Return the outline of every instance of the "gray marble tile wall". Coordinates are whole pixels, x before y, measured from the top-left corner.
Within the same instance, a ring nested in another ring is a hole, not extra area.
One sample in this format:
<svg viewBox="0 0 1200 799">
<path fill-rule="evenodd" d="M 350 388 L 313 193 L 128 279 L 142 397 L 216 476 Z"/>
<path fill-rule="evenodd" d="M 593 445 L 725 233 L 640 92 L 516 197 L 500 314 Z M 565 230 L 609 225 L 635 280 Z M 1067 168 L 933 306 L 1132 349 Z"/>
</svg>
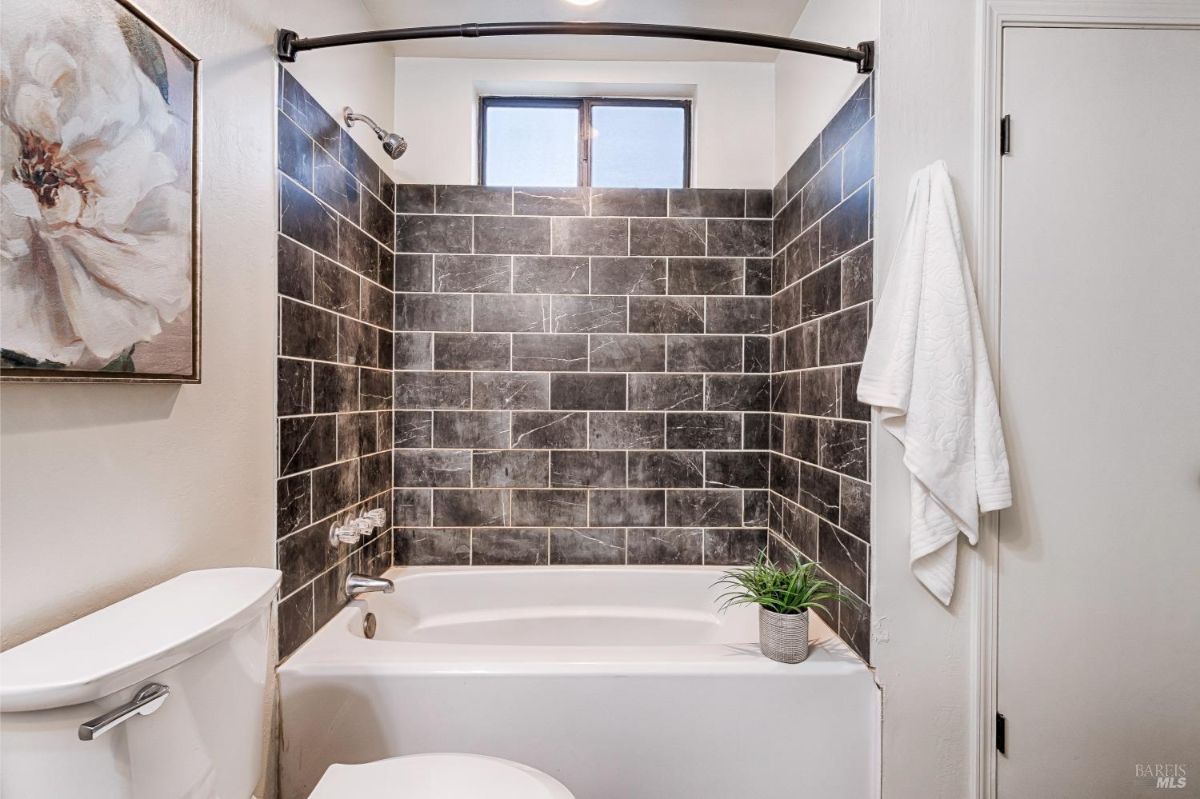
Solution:
<svg viewBox="0 0 1200 799">
<path fill-rule="evenodd" d="M 541 189 L 432 185 L 396 186 L 394 437 L 394 551 L 397 564 L 743 564 L 766 546 L 768 505 L 772 198 L 770 190 Z"/>
<path fill-rule="evenodd" d="M 349 570 L 380 573 L 391 565 L 391 531 L 379 531 L 356 545 L 331 546 L 327 532 L 335 520 L 379 506 L 390 510 L 392 427 L 391 409 L 393 217 L 394 184 L 288 72 L 281 70 L 277 113 L 279 210 L 278 259 L 278 394 L 277 564 L 283 573 L 279 611 L 280 657 L 286 657 L 344 605 L 340 586 Z"/>
<path fill-rule="evenodd" d="M 870 660 L 869 622 L 870 500 L 869 408 L 856 401 L 856 387 L 872 315 L 874 128 L 873 79 L 866 80 L 782 177 L 774 192 L 771 361 L 772 373 L 769 531 L 774 555 L 786 557 L 795 552 L 820 563 L 822 571 L 860 601 L 843 604 L 825 619 L 865 659 Z"/>
</svg>

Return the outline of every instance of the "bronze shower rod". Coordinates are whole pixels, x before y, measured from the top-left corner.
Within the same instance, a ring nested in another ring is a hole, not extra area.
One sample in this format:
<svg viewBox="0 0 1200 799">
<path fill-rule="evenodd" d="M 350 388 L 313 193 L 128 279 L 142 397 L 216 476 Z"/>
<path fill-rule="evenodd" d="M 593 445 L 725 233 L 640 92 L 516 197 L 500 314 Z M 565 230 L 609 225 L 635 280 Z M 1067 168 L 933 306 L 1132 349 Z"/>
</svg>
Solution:
<svg viewBox="0 0 1200 799">
<path fill-rule="evenodd" d="M 873 41 L 860 42 L 856 47 L 843 47 L 773 35 L 699 27 L 635 23 L 574 22 L 529 22 L 477 23 L 392 29 L 302 38 L 295 31 L 284 29 L 277 30 L 275 42 L 276 54 L 281 61 L 293 62 L 299 52 L 348 45 L 438 38 L 531 35 L 582 35 L 625 36 L 682 39 L 734 44 L 810 54 L 856 63 L 858 73 L 868 74 L 874 69 L 875 46 Z"/>
</svg>

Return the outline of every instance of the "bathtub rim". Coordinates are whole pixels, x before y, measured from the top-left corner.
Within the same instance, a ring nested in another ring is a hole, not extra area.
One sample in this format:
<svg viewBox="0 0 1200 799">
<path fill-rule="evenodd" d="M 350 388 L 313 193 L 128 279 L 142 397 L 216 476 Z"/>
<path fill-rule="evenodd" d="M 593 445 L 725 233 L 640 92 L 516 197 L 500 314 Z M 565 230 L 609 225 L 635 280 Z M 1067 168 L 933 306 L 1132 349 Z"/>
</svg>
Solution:
<svg viewBox="0 0 1200 799">
<path fill-rule="evenodd" d="M 330 674 L 364 676 L 401 675 L 644 675 L 708 675 L 843 676 L 851 678 L 870 674 L 870 668 L 814 613 L 810 624 L 811 654 L 802 664 L 788 665 L 766 659 L 760 652 L 756 641 L 739 644 L 702 644 L 646 646 L 515 645 L 411 642 L 382 639 L 371 640 L 355 633 L 372 599 L 352 600 L 277 667 L 282 676 Z M 450 573 L 519 573 L 554 571 L 611 574 L 618 572 L 696 572 L 719 575 L 727 566 L 629 566 L 555 565 L 551 566 L 392 566 L 383 575 L 398 582 Z M 380 602 L 391 598 L 382 594 Z"/>
</svg>

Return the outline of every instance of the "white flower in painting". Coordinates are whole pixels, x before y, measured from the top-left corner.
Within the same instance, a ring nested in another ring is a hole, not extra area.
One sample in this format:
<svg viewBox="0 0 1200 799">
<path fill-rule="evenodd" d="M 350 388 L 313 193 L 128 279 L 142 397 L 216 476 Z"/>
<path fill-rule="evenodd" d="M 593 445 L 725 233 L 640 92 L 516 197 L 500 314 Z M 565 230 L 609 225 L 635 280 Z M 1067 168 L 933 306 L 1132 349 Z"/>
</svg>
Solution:
<svg viewBox="0 0 1200 799">
<path fill-rule="evenodd" d="M 6 5 L 0 40 L 0 144 L 3 160 L 0 193 L 0 347 L 28 358 L 82 368 L 99 368 L 137 343 L 150 340 L 190 305 L 191 248 L 188 126 L 171 114 L 160 88 L 140 66 L 119 26 L 115 4 L 76 0 L 43 0 Z"/>
</svg>

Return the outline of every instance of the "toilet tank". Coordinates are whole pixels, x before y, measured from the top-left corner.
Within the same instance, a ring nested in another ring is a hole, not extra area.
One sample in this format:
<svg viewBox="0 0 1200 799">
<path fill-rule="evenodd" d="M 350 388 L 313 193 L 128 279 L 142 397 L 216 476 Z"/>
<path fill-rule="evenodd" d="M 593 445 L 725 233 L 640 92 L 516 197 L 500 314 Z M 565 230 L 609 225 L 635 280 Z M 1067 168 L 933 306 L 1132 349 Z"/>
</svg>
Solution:
<svg viewBox="0 0 1200 799">
<path fill-rule="evenodd" d="M 61 799 L 66 796 L 100 799 L 250 799 L 264 766 L 271 607 L 281 576 L 275 569 L 230 568 L 188 572 L 0 654 L 0 796 L 27 799 Z M 87 741 L 79 726 L 131 701 L 141 688 L 151 684 L 166 685 L 168 696 L 148 715 L 136 715 Z"/>
</svg>

